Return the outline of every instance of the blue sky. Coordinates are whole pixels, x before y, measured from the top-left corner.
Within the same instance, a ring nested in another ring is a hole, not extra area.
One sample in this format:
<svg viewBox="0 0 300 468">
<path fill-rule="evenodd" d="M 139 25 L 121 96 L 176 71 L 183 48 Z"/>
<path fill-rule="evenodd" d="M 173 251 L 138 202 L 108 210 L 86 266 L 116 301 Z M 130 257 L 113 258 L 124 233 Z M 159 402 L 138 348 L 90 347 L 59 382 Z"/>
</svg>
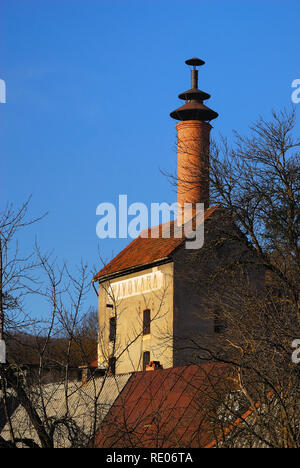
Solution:
<svg viewBox="0 0 300 468">
<path fill-rule="evenodd" d="M 243 132 L 260 114 L 268 118 L 272 108 L 278 109 L 291 104 L 291 82 L 299 77 L 300 0 L 212 0 L 208 1 L 196 0 L 0 0 L 0 78 L 5 80 L 7 88 L 7 104 L 0 104 L 1 172 L 1 207 L 7 200 L 19 204 L 32 193 L 31 214 L 36 215 L 49 210 L 47 218 L 26 232 L 20 241 L 27 250 L 37 234 L 42 249 L 55 249 L 57 256 L 75 265 L 82 258 L 92 264 L 97 262 L 96 207 L 101 202 L 116 203 L 119 194 L 128 194 L 128 202 L 172 202 L 176 200 L 175 192 L 159 169 L 173 171 L 176 163 L 175 142 L 175 123 L 168 114 L 181 104 L 176 95 L 189 88 L 189 71 L 183 61 L 196 55 L 207 62 L 199 71 L 199 87 L 213 96 L 207 104 L 221 115 L 214 123 L 213 135 L 230 135 L 233 129 Z M 127 244 L 126 240 L 105 240 L 100 242 L 100 250 L 104 258 L 109 259 Z M 91 295 L 90 302 L 96 304 L 95 298 Z"/>
</svg>

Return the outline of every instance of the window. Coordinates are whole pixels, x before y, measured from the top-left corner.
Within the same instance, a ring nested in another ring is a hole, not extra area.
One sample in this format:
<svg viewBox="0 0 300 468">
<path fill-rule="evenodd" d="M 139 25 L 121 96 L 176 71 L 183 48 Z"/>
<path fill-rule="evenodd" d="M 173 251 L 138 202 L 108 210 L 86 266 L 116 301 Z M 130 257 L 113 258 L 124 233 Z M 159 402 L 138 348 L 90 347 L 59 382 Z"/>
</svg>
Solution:
<svg viewBox="0 0 300 468">
<path fill-rule="evenodd" d="M 225 321 L 224 318 L 219 310 L 217 310 L 216 312 L 215 310 L 214 321 L 214 329 L 215 333 L 219 334 L 225 331 L 226 327 Z"/>
<path fill-rule="evenodd" d="M 116 367 L 116 358 L 113 356 L 112 355 L 109 359 L 108 364 L 108 369 L 110 374 L 115 375 Z"/>
<path fill-rule="evenodd" d="M 115 317 L 111 317 L 110 319 L 109 336 L 109 340 L 110 342 L 115 341 L 116 335 L 116 319 Z"/>
<path fill-rule="evenodd" d="M 150 334 L 150 327 L 151 319 L 150 310 L 148 309 L 143 311 L 143 334 L 145 335 Z"/>
<path fill-rule="evenodd" d="M 150 361 L 150 353 L 149 351 L 145 351 L 143 354 L 143 369 L 145 372 L 146 366 L 147 365 L 148 365 Z"/>
</svg>

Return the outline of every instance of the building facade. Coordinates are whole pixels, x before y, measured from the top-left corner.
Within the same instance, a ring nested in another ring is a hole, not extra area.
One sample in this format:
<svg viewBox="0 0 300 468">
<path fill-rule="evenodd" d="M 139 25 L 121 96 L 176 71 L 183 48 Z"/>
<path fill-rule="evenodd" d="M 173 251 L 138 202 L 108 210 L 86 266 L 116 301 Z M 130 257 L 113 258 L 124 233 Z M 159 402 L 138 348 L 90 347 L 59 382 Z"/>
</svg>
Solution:
<svg viewBox="0 0 300 468">
<path fill-rule="evenodd" d="M 142 235 L 133 241 L 94 277 L 94 282 L 99 283 L 99 327 L 98 364 L 102 367 L 109 367 L 112 373 L 120 373 L 144 370 L 149 361 L 156 361 L 165 368 L 189 364 L 193 358 L 182 341 L 196 334 L 206 337 L 212 337 L 215 330 L 214 320 L 199 317 L 199 310 L 203 311 L 200 294 L 195 292 L 193 281 L 189 281 L 191 266 L 187 260 L 186 237 L 175 235 L 176 226 L 195 216 L 197 203 L 203 203 L 205 210 L 203 222 L 214 218 L 218 207 L 209 207 L 209 169 L 210 121 L 219 115 L 204 105 L 203 101 L 209 99 L 210 95 L 198 89 L 198 66 L 205 64 L 202 60 L 195 58 L 186 61 L 191 68 L 191 89 L 178 96 L 186 103 L 171 113 L 171 117 L 179 121 L 177 125 L 177 193 L 178 213 L 177 220 L 168 224 L 170 236 L 166 238 L 164 234 L 164 225 L 149 229 L 147 236 Z M 185 219 L 182 213 L 185 204 L 189 204 L 189 212 Z M 158 235 L 153 234 L 154 229 L 158 230 Z"/>
</svg>

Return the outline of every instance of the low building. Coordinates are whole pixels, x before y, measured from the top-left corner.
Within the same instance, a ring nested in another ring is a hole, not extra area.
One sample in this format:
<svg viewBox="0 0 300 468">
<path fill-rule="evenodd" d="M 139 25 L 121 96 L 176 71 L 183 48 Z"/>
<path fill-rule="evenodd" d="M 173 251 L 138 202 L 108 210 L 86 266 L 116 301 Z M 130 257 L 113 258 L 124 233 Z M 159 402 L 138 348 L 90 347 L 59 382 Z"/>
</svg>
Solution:
<svg viewBox="0 0 300 468">
<path fill-rule="evenodd" d="M 187 366 L 169 369 L 135 373 L 132 376 L 103 421 L 99 433 L 93 441 L 93 446 L 100 448 L 200 448 L 209 444 L 215 437 L 215 425 L 212 416 L 215 411 L 216 402 L 219 402 L 220 394 L 228 382 L 228 368 L 220 364 L 207 364 L 199 366 Z"/>
</svg>

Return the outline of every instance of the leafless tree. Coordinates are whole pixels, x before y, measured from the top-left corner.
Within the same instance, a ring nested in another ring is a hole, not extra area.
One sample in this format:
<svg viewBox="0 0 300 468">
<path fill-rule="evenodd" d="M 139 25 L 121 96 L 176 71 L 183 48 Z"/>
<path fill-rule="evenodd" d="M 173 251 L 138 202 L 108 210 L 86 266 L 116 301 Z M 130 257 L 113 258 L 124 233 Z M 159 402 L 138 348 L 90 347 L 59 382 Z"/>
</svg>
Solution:
<svg viewBox="0 0 300 468">
<path fill-rule="evenodd" d="M 299 423 L 299 367 L 292 362 L 292 341 L 300 336 L 299 295 L 299 198 L 299 140 L 294 135 L 296 129 L 295 112 L 286 110 L 279 113 L 273 112 L 270 122 L 261 118 L 251 126 L 249 135 L 245 137 L 236 133 L 233 148 L 224 137 L 219 144 L 215 142 L 211 145 L 210 164 L 210 179 L 211 203 L 220 207 L 214 222 L 206 226 L 205 246 L 199 251 L 191 253 L 183 271 L 186 281 L 193 283 L 206 307 L 199 314 L 215 320 L 215 335 L 205 342 L 195 335 L 188 345 L 194 350 L 195 362 L 202 358 L 226 363 L 234 369 L 235 390 L 226 399 L 220 398 L 216 407 L 226 409 L 223 419 L 219 412 L 215 410 L 216 438 L 231 446 L 299 447 L 300 438 Z M 231 424 L 242 416 L 244 411 L 248 417 L 237 426 Z"/>
<path fill-rule="evenodd" d="M 104 417 L 130 376 L 115 376 L 108 367 L 98 370 L 94 367 L 89 367 L 90 361 L 95 361 L 97 354 L 96 344 L 102 331 L 98 329 L 98 313 L 90 308 L 86 314 L 86 297 L 91 284 L 92 273 L 84 262 L 73 272 L 66 263 L 60 264 L 52 252 L 44 254 L 36 242 L 30 255 L 21 259 L 16 253 L 10 255 L 10 248 L 16 241 L 20 230 L 33 222 L 24 222 L 28 207 L 28 203 L 18 211 L 11 207 L 3 214 L 1 238 L 6 240 L 2 264 L 2 314 L 3 336 L 7 344 L 7 362 L 1 366 L 0 431 L 0 447 L 39 447 L 43 448 L 64 447 L 86 447 L 94 439 Z M 133 330 L 122 350 L 115 337 L 114 354 L 118 360 L 128 352 L 129 348 L 143 335 L 142 322 L 139 329 Z M 33 317 L 27 310 L 29 301 L 24 301 L 28 297 L 33 297 L 42 307 L 38 317 Z M 115 313 L 118 317 L 122 308 L 120 303 L 115 300 Z M 7 225 L 10 229 L 8 237 L 5 230 Z M 161 313 L 159 308 L 153 319 Z"/>
<path fill-rule="evenodd" d="M 1 429 L 0 442 L 1 447 L 16 447 L 23 446 L 48 448 L 56 446 L 84 446 L 91 437 L 92 427 L 98 427 L 98 419 L 103 407 L 99 408 L 97 401 L 105 383 L 105 378 L 94 378 L 87 387 L 83 388 L 81 379 L 78 379 L 79 365 L 86 365 L 95 359 L 97 327 L 92 330 L 95 323 L 95 312 L 85 313 L 85 300 L 90 284 L 90 272 L 87 265 L 82 263 L 76 272 L 72 272 L 64 262 L 61 266 L 52 254 L 43 254 L 36 242 L 30 255 L 24 256 L 18 244 L 18 238 L 24 228 L 41 219 L 27 220 L 29 200 L 18 210 L 11 205 L 6 208 L 0 217 L 0 296 L 1 340 L 5 340 L 7 347 L 7 362 L 0 364 L 1 389 L 0 410 Z M 25 300 L 31 296 L 39 299 L 42 309 L 36 318 L 27 310 L 29 301 Z"/>
</svg>

